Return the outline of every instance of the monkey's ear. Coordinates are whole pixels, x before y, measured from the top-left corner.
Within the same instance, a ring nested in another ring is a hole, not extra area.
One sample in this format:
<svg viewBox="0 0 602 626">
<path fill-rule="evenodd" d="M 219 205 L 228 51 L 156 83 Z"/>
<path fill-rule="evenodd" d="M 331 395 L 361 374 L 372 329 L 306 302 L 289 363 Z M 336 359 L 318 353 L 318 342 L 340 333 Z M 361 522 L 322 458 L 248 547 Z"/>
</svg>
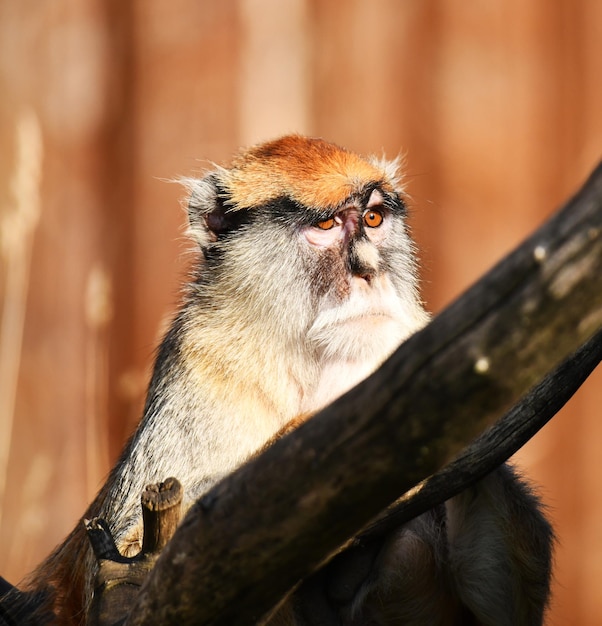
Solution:
<svg viewBox="0 0 602 626">
<path fill-rule="evenodd" d="M 220 192 L 217 174 L 213 172 L 202 179 L 186 179 L 182 181 L 189 191 L 189 198 L 187 208 L 189 224 L 188 233 L 195 239 L 202 249 L 233 228 L 239 220 L 233 211 L 228 211 L 223 192 Z"/>
</svg>

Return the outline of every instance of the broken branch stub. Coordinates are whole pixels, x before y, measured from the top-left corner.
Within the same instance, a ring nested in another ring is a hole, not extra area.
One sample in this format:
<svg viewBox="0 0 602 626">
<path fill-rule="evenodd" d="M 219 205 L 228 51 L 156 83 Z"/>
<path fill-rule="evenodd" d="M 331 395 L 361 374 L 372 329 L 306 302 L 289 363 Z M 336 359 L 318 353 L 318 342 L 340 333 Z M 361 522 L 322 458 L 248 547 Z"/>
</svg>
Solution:
<svg viewBox="0 0 602 626">
<path fill-rule="evenodd" d="M 143 541 L 140 553 L 130 558 L 122 556 L 118 550 L 106 522 L 99 518 L 84 521 L 90 542 L 99 565 L 99 569 L 95 582 L 94 595 L 87 622 L 92 626 L 120 626 L 124 623 L 144 581 L 153 567 L 162 549 L 172 537 L 179 522 L 181 514 L 182 486 L 175 478 L 169 478 L 161 483 L 148 485 L 142 493 L 141 500 L 143 523 Z"/>
</svg>

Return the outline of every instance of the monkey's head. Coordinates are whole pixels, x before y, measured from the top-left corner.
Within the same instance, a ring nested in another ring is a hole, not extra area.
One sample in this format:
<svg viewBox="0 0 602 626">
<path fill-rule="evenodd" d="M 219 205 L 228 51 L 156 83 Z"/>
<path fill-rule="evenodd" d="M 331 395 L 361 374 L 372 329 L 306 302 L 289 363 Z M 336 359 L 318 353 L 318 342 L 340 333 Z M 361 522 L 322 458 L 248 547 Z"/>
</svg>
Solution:
<svg viewBox="0 0 602 626">
<path fill-rule="evenodd" d="M 239 154 L 228 168 L 218 168 L 201 180 L 189 181 L 191 195 L 188 209 L 191 233 L 201 247 L 203 258 L 195 290 L 206 306 L 230 311 L 233 333 L 240 332 L 239 325 L 269 328 L 270 336 L 278 335 L 288 348 L 301 345 L 323 360 L 380 363 L 403 339 L 425 324 L 427 318 L 417 292 L 416 263 L 412 244 L 406 229 L 406 208 L 399 176 L 399 162 L 362 157 L 323 140 L 291 135 L 249 149 Z"/>
</svg>

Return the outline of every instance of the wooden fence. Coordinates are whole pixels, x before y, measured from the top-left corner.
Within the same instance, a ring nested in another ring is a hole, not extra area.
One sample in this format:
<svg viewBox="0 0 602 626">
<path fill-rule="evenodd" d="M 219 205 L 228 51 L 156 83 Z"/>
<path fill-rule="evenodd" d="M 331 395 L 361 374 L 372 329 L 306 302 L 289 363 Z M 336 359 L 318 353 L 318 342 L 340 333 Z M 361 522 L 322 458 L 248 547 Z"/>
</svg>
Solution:
<svg viewBox="0 0 602 626">
<path fill-rule="evenodd" d="M 174 1 L 26 0 L 0 4 L 0 573 L 15 583 L 77 522 L 138 419 L 154 347 L 175 306 L 188 263 L 180 187 L 167 180 L 200 172 L 212 161 L 226 160 L 238 146 L 292 131 L 321 135 L 357 151 L 405 155 L 414 235 L 422 250 L 424 295 L 430 309 L 437 312 L 535 227 L 576 188 L 602 155 L 602 4 L 596 0 L 479 0 L 467 4 L 446 0 L 238 0 Z M 602 615 L 602 511 L 600 458 L 602 454 L 602 372 L 596 372 L 569 405 L 517 456 L 527 473 L 539 482 L 559 534 L 552 624 L 595 625 Z"/>
</svg>

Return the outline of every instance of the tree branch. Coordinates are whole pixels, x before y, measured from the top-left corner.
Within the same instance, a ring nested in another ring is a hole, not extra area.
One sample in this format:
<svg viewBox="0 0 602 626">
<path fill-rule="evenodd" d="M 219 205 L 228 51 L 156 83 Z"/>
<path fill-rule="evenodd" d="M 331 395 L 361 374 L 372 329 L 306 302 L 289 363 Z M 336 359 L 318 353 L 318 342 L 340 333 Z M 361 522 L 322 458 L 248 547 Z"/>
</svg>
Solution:
<svg viewBox="0 0 602 626">
<path fill-rule="evenodd" d="M 525 395 L 508 413 L 479 436 L 467 447 L 451 463 L 410 490 L 365 529 L 357 538 L 364 539 L 387 532 L 414 518 L 422 513 L 452 497 L 484 477 L 508 459 L 535 435 L 568 401 L 602 360 L 602 331 L 599 331 L 573 354 Z"/>
<path fill-rule="evenodd" d="M 405 342 L 376 374 L 221 482 L 196 503 L 164 550 L 142 590 L 127 624 L 254 624 L 301 579 L 306 577 L 388 505 L 445 464 L 559 363 L 602 328 L 602 166 L 598 167 L 584 187 L 563 209 L 422 331 Z"/>
<path fill-rule="evenodd" d="M 460 453 L 455 460 L 411 489 L 367 526 L 344 550 L 332 559 L 318 576 L 312 576 L 301 586 L 300 599 L 306 614 L 317 614 L 322 621 L 329 615 L 335 624 L 334 608 L 348 606 L 353 600 L 359 588 L 369 575 L 385 538 L 388 533 L 430 509 L 444 502 L 484 477 L 512 456 L 554 416 L 574 394 L 602 359 L 602 331 L 600 331 L 531 390 L 511 410 Z"/>
</svg>

